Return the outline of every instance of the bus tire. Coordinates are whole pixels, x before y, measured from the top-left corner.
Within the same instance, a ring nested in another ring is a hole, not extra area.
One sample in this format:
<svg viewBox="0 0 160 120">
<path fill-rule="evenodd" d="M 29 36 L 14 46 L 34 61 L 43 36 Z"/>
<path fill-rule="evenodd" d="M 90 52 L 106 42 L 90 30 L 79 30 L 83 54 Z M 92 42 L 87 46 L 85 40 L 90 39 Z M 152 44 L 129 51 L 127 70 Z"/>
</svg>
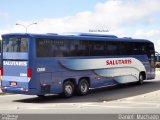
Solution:
<svg viewBox="0 0 160 120">
<path fill-rule="evenodd" d="M 88 94 L 89 88 L 89 84 L 87 80 L 85 79 L 83 79 L 79 81 L 77 89 L 77 94 L 81 96 L 83 96 L 87 94 Z"/>
<path fill-rule="evenodd" d="M 65 98 L 69 98 L 69 97 L 73 96 L 74 90 L 74 86 L 73 82 L 69 81 L 65 81 L 63 85 L 63 95 Z"/>
<path fill-rule="evenodd" d="M 139 75 L 139 78 L 138 85 L 142 85 L 144 82 L 144 76 L 141 72 Z"/>
</svg>

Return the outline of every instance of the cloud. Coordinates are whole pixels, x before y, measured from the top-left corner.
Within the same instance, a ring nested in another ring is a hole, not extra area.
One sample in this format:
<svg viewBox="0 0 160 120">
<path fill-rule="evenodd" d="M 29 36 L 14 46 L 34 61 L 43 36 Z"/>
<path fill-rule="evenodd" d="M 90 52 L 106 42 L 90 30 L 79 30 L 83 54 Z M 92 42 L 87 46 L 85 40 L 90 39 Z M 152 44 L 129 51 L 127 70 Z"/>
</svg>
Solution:
<svg viewBox="0 0 160 120">
<path fill-rule="evenodd" d="M 90 29 L 99 28 L 106 28 L 111 30 L 109 31 L 113 31 L 118 29 L 125 28 L 125 26 L 133 26 L 137 24 L 144 24 L 149 23 L 147 24 L 152 24 L 152 21 L 154 21 L 153 17 L 151 17 L 154 12 L 160 11 L 160 1 L 158 0 L 154 0 L 150 1 L 146 0 L 119 0 L 110 0 L 103 3 L 98 3 L 95 7 L 94 11 L 86 11 L 79 13 L 78 12 L 75 16 L 71 16 L 62 18 L 47 18 L 39 20 L 37 20 L 39 24 L 37 26 L 39 32 L 59 32 L 78 31 L 82 31 L 86 32 Z M 28 24 L 32 22 L 28 21 L 24 22 L 19 21 L 22 23 L 27 25 Z M 37 30 L 32 29 L 31 32 L 37 31 Z M 14 28 L 15 29 L 11 31 L 13 31 L 16 29 Z"/>
<path fill-rule="evenodd" d="M 47 32 L 45 31 L 52 32 L 52 31 L 59 32 L 69 32 L 71 31 L 88 32 L 89 29 L 108 29 L 112 32 L 116 31 L 123 31 L 121 30 L 127 27 L 132 27 L 139 24 L 152 24 L 154 17 L 152 16 L 154 12 L 160 11 L 160 1 L 158 0 L 154 0 L 150 1 L 146 0 L 141 0 L 140 2 L 137 0 L 123 1 L 125 0 L 119 0 L 117 1 L 108 1 L 104 3 L 100 3 L 95 6 L 95 10 L 93 11 L 87 11 L 79 13 L 78 13 L 74 16 L 67 17 L 63 18 L 49 19 L 43 19 L 43 20 L 39 22 L 39 28 L 43 27 L 44 28 L 43 30 L 39 29 L 42 32 Z"/>
<path fill-rule="evenodd" d="M 153 27 L 155 25 L 158 21 L 157 15 L 160 11 L 160 0 L 107 0 L 106 2 L 102 3 L 98 3 L 95 7 L 93 11 L 83 11 L 73 16 L 68 16 L 61 18 L 43 18 L 39 20 L 33 20 L 39 22 L 37 23 L 39 24 L 28 27 L 28 32 L 37 33 L 53 33 L 74 32 L 87 32 L 90 30 L 95 30 L 99 29 L 104 30 L 109 30 L 109 32 L 103 34 L 115 34 L 119 36 L 127 36 L 144 38 L 148 38 L 154 42 L 160 38 L 160 34 L 157 34 L 158 29 Z M 9 26 L 4 30 L 0 30 L 1 33 L 10 32 L 25 32 L 25 29 L 21 26 Z M 29 24 L 33 22 L 34 21 L 25 21 L 21 20 L 16 22 L 21 23 L 27 26 Z M 147 31 L 142 29 L 146 29 L 146 26 L 149 26 L 154 28 Z M 150 33 L 153 32 L 152 34 Z M 155 37 L 156 34 L 156 39 Z"/>
</svg>

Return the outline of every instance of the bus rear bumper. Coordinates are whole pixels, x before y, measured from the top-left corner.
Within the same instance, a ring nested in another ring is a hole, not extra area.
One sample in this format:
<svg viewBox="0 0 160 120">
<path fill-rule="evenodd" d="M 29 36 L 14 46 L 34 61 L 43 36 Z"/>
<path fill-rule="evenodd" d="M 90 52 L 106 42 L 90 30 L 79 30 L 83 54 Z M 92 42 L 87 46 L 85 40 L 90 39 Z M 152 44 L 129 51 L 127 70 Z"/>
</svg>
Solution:
<svg viewBox="0 0 160 120">
<path fill-rule="evenodd" d="M 5 87 L 0 88 L 2 89 L 2 92 L 7 93 L 20 94 L 33 95 L 38 95 L 39 93 L 37 89 L 33 89 L 21 88 Z"/>
</svg>

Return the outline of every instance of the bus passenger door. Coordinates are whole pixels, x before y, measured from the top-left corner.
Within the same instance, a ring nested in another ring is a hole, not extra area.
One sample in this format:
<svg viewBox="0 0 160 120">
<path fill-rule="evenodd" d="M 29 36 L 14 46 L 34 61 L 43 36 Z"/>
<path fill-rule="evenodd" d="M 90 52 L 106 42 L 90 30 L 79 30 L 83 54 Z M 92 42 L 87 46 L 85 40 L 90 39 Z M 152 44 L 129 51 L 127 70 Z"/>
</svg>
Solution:
<svg viewBox="0 0 160 120">
<path fill-rule="evenodd" d="M 152 55 L 151 53 L 149 58 L 150 68 L 149 73 L 148 76 L 149 74 L 148 78 L 150 79 L 154 79 L 155 77 L 155 56 L 152 52 Z"/>
</svg>

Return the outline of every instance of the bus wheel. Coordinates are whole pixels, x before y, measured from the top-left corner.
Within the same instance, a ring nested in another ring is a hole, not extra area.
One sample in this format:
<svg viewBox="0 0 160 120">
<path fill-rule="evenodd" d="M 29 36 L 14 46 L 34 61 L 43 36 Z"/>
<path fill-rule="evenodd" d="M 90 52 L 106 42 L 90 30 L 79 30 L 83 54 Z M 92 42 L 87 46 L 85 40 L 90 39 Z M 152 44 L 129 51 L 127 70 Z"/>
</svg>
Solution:
<svg viewBox="0 0 160 120">
<path fill-rule="evenodd" d="M 144 82 L 144 77 L 142 73 L 141 74 L 140 72 L 139 77 L 138 85 L 142 85 Z"/>
<path fill-rule="evenodd" d="M 63 96 L 67 98 L 71 97 L 73 95 L 74 91 L 74 86 L 73 82 L 69 81 L 65 81 L 67 82 L 64 82 L 63 87 Z"/>
<path fill-rule="evenodd" d="M 89 90 L 89 84 L 87 80 L 85 79 L 84 79 L 80 80 L 80 81 L 77 88 L 77 94 L 82 96 L 87 94 Z"/>
</svg>

